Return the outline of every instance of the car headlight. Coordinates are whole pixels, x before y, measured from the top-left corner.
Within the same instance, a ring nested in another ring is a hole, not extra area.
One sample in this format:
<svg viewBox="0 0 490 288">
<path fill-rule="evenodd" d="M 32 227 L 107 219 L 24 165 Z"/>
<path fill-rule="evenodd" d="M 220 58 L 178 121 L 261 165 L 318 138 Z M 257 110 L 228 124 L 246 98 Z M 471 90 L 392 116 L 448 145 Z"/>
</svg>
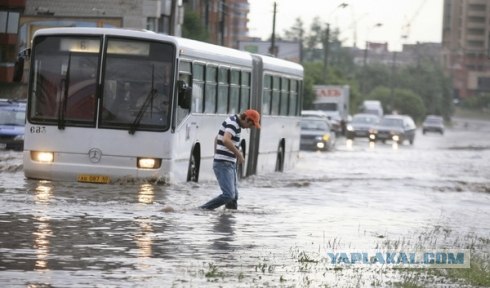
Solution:
<svg viewBox="0 0 490 288">
<path fill-rule="evenodd" d="M 23 135 L 18 135 L 13 138 L 15 141 L 23 141 L 24 139 L 24 135 L 22 134 Z"/>
<path fill-rule="evenodd" d="M 346 129 L 349 131 L 353 131 L 354 130 L 353 126 L 349 124 L 350 125 L 347 125 Z"/>
<path fill-rule="evenodd" d="M 322 141 L 323 139 L 323 137 L 321 136 L 316 136 L 315 139 L 317 141 Z"/>
<path fill-rule="evenodd" d="M 326 142 L 329 140 L 330 136 L 329 134 L 325 134 L 324 136 L 323 134 L 322 140 Z"/>
</svg>

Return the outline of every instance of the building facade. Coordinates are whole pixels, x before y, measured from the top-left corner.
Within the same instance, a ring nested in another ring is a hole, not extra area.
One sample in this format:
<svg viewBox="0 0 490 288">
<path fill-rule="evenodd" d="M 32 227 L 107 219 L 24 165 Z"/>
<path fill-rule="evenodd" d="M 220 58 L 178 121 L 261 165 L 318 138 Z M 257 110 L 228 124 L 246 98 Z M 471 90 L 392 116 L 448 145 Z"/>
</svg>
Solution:
<svg viewBox="0 0 490 288">
<path fill-rule="evenodd" d="M 452 79 L 454 98 L 458 99 L 468 97 L 481 95 L 485 93 L 490 93 L 490 61 L 489 57 L 490 43 L 490 1 L 486 0 L 444 0 L 444 10 L 442 39 L 444 68 L 448 76 Z"/>
<path fill-rule="evenodd" d="M 26 0 L 10 0 L 6 1 L 2 0 L 0 3 L 0 83 L 5 83 L 12 82 L 14 71 L 14 63 L 16 59 L 17 50 L 19 23 L 20 18 L 25 8 L 25 4 Z"/>
<path fill-rule="evenodd" d="M 227 47 L 238 48 L 239 42 L 248 39 L 248 30 L 247 26 L 249 9 L 248 0 L 102 0 L 0 0 L 0 83 L 11 83 L 13 78 L 15 60 L 18 52 L 28 47 L 34 33 L 39 29 L 53 27 L 119 27 L 150 30 L 159 33 L 181 36 L 184 16 L 184 8 L 196 11 L 209 35 L 209 42 Z M 0 98 L 4 96 L 0 94 Z"/>
<path fill-rule="evenodd" d="M 186 9 L 189 9 L 197 12 L 200 17 L 202 25 L 204 26 L 209 35 L 209 42 L 219 45 L 234 48 L 238 48 L 240 41 L 248 40 L 248 21 L 249 5 L 248 0 L 184 0 L 184 5 Z"/>
<path fill-rule="evenodd" d="M 136 29 L 144 29 L 157 32 L 180 36 L 184 10 L 182 4 L 182 0 L 86 0 L 82 1 L 78 0 L 1 0 L 0 5 L 0 86 L 0 98 L 13 98 L 25 94 L 22 90 L 16 89 L 12 83 L 17 53 L 28 47 L 34 33 L 40 29 L 54 27 L 120 27 Z"/>
</svg>

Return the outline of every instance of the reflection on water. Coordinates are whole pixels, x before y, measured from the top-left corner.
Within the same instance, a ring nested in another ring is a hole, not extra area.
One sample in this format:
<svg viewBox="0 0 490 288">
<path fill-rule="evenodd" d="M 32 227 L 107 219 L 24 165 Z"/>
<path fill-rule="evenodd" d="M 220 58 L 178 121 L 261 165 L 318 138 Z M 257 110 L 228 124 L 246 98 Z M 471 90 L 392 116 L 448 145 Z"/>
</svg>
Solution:
<svg viewBox="0 0 490 288">
<path fill-rule="evenodd" d="M 213 243 L 211 248 L 216 251 L 225 251 L 232 250 L 233 246 L 234 236 L 234 228 L 236 220 L 233 214 L 224 213 L 217 216 L 216 221 L 213 226 L 213 230 L 217 238 L 214 239 Z"/>
<path fill-rule="evenodd" d="M 138 201 L 139 203 L 148 204 L 152 204 L 154 200 L 154 186 L 150 184 L 146 183 L 147 184 L 142 184 L 138 192 Z"/>
<path fill-rule="evenodd" d="M 47 262 L 48 260 L 50 244 L 50 239 L 53 235 L 53 231 L 50 229 L 49 218 L 44 216 L 35 218 L 35 225 L 36 229 L 33 233 L 34 239 L 34 248 L 36 249 L 36 253 L 37 259 L 35 263 L 35 270 L 47 270 L 48 268 Z"/>
<path fill-rule="evenodd" d="M 152 256 L 152 248 L 153 240 L 152 242 L 153 228 L 150 219 L 136 219 L 135 222 L 137 223 L 139 230 L 135 237 L 137 247 L 139 248 L 138 253 L 138 257 L 143 258 L 148 258 Z"/>
<path fill-rule="evenodd" d="M 376 144 L 375 143 L 374 141 L 369 141 L 369 149 L 372 150 L 374 149 Z"/>
<path fill-rule="evenodd" d="M 52 192 L 53 186 L 52 188 L 52 183 L 48 181 L 40 181 L 35 189 L 35 198 L 37 203 L 40 204 L 47 203 L 50 199 L 52 196 Z"/>
<path fill-rule="evenodd" d="M 347 139 L 346 142 L 346 148 L 349 150 L 351 150 L 353 146 L 353 140 L 349 139 Z"/>
</svg>

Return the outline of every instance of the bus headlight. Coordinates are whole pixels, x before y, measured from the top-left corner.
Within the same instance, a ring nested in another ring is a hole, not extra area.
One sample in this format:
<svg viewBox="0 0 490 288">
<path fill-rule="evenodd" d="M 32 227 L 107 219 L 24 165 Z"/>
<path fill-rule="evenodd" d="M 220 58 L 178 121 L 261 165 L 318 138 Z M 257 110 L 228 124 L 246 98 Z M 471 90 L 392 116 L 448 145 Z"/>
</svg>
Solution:
<svg viewBox="0 0 490 288">
<path fill-rule="evenodd" d="M 35 151 L 31 151 L 31 159 L 34 161 L 44 163 L 49 163 L 53 162 L 54 158 L 54 153 L 52 152 Z"/>
<path fill-rule="evenodd" d="M 160 168 L 161 164 L 161 159 L 153 158 L 148 158 L 138 157 L 137 160 L 137 164 L 138 168 L 147 169 L 156 169 Z"/>
</svg>

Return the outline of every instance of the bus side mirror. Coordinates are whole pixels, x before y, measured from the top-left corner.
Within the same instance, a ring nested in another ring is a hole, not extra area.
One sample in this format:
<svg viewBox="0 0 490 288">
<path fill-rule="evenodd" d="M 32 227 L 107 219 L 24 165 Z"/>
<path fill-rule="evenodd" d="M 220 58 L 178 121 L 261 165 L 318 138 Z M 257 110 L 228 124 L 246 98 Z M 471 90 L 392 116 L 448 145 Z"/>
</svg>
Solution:
<svg viewBox="0 0 490 288">
<path fill-rule="evenodd" d="M 182 80 L 178 80 L 177 84 L 178 94 L 178 104 L 181 108 L 186 109 L 190 109 L 191 105 L 192 93 L 192 89 L 186 82 Z"/>
<path fill-rule="evenodd" d="M 25 58 L 31 57 L 30 56 L 31 49 L 26 49 L 18 53 L 18 56 L 16 62 L 15 61 L 13 80 L 15 82 L 21 82 L 23 77 L 24 67 Z"/>
</svg>

